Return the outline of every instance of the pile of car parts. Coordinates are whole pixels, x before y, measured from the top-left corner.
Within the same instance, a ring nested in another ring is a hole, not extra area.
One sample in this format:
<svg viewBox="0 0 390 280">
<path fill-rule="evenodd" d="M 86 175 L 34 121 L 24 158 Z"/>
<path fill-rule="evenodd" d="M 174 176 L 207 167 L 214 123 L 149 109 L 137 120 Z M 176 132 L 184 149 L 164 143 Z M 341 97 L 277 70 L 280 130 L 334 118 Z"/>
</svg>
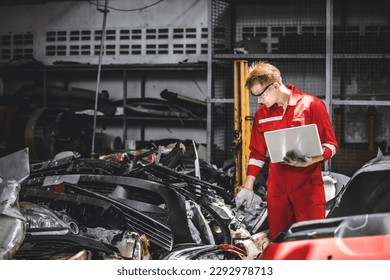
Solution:
<svg viewBox="0 0 390 280">
<path fill-rule="evenodd" d="M 254 230 L 258 231 L 261 227 L 255 223 L 244 224 L 243 215 L 247 215 L 243 209 L 236 210 L 231 191 L 233 178 L 228 179 L 224 172 L 208 164 L 201 162 L 197 169 L 204 173 L 195 177 L 194 164 L 184 157 L 182 143 L 175 143 L 167 149 L 160 146 L 135 153 L 131 151 L 113 156 L 105 156 L 100 159 L 82 158 L 70 152 L 62 152 L 51 160 L 29 165 L 29 176 L 22 181 L 19 196 L 22 214 L 27 223 L 26 237 L 12 258 L 17 259 L 180 259 L 239 259 L 248 258 L 248 253 L 241 241 L 249 240 Z M 263 213 L 264 209 L 251 209 L 256 213 Z"/>
<path fill-rule="evenodd" d="M 324 173 L 326 189 L 331 188 L 327 206 L 328 215 L 326 219 L 296 223 L 283 231 L 271 242 L 266 232 L 268 227 L 266 201 L 262 193 L 255 196 L 253 205 L 249 208 L 236 209 L 231 189 L 234 179 L 222 170 L 200 161 L 192 161 L 183 153 L 188 147 L 178 142 L 165 146 L 153 146 L 140 150 L 106 155 L 99 159 L 82 158 L 71 152 L 60 153 L 51 160 L 29 165 L 28 149 L 0 158 L 1 181 L 0 186 L 0 220 L 8 226 L 0 228 L 1 259 L 8 259 L 187 259 L 220 260 L 231 259 L 249 260 L 256 259 L 374 259 L 388 258 L 388 252 L 379 245 L 388 242 L 389 230 L 389 182 L 390 158 L 381 154 L 358 170 L 351 178 L 338 173 Z"/>
</svg>

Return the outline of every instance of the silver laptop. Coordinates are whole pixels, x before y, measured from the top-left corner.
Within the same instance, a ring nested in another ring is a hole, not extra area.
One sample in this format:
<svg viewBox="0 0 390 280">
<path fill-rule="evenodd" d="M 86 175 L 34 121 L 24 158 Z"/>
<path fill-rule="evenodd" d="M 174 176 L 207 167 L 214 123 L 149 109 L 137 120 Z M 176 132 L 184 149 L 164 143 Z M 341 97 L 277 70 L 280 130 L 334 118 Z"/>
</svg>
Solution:
<svg viewBox="0 0 390 280">
<path fill-rule="evenodd" d="M 287 151 L 293 150 L 297 151 L 306 156 L 311 157 L 321 155 L 323 154 L 322 148 L 316 124 L 310 124 L 301 126 L 277 130 L 265 132 L 264 135 L 267 146 L 270 159 L 273 163 L 282 162 L 285 155 Z"/>
</svg>

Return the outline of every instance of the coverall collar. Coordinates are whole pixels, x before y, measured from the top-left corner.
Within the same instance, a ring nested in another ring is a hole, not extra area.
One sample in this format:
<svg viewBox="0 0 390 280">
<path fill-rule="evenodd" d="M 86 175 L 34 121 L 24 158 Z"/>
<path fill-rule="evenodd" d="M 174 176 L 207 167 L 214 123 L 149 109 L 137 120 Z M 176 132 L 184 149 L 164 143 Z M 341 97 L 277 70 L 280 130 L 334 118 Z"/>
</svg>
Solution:
<svg viewBox="0 0 390 280">
<path fill-rule="evenodd" d="M 302 96 L 298 90 L 297 89 L 295 85 L 294 85 L 289 84 L 285 86 L 292 91 L 291 92 L 289 99 L 287 103 L 288 106 L 295 106 L 297 103 L 302 97 Z"/>
<path fill-rule="evenodd" d="M 289 84 L 284 85 L 290 90 L 291 90 L 291 93 L 289 98 L 287 102 L 287 106 L 295 106 L 297 103 L 302 97 L 302 96 L 298 90 L 295 85 Z M 276 103 L 269 108 L 270 113 L 271 112 L 274 112 L 279 107 Z"/>
</svg>

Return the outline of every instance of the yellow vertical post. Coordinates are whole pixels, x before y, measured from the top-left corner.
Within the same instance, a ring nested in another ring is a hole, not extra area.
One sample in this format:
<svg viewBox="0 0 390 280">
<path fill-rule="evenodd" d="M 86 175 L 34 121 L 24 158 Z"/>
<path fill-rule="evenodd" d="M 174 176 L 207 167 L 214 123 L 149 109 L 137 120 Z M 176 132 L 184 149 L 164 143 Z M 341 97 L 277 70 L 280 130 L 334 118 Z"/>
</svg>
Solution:
<svg viewBox="0 0 390 280">
<path fill-rule="evenodd" d="M 233 62 L 234 64 L 234 121 L 235 139 L 233 145 L 235 149 L 236 176 L 235 185 L 235 192 L 237 192 L 244 183 L 246 179 L 247 164 L 249 159 L 249 146 L 251 130 L 251 122 L 249 100 L 249 94 L 248 90 L 245 86 L 245 81 L 248 70 L 248 63 L 244 60 L 237 60 Z"/>
<path fill-rule="evenodd" d="M 243 184 L 242 180 L 241 169 L 242 164 L 241 149 L 241 137 L 240 114 L 240 110 L 241 106 L 240 105 L 241 101 L 239 92 L 240 90 L 240 82 L 238 78 L 239 76 L 240 70 L 238 61 L 234 61 L 234 119 L 234 140 L 232 146 L 234 151 L 235 165 L 236 168 L 235 173 L 235 194 L 239 191 L 238 187 L 239 187 Z"/>
</svg>

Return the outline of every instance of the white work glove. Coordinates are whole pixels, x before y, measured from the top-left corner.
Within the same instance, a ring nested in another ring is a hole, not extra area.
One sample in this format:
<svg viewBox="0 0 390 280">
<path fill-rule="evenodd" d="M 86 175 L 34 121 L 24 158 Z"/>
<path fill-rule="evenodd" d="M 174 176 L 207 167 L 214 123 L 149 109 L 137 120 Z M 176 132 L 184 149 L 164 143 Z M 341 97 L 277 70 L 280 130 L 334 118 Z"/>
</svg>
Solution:
<svg viewBox="0 0 390 280">
<path fill-rule="evenodd" d="M 243 204 L 246 208 L 250 208 L 251 205 L 253 200 L 254 194 L 254 192 L 255 191 L 244 188 L 242 188 L 237 194 L 235 198 L 236 206 L 236 210 L 238 210 Z"/>
<path fill-rule="evenodd" d="M 305 167 L 311 165 L 312 161 L 312 157 L 308 157 L 297 151 L 291 150 L 287 152 L 283 159 L 283 162 L 291 166 L 300 167 Z"/>
</svg>

